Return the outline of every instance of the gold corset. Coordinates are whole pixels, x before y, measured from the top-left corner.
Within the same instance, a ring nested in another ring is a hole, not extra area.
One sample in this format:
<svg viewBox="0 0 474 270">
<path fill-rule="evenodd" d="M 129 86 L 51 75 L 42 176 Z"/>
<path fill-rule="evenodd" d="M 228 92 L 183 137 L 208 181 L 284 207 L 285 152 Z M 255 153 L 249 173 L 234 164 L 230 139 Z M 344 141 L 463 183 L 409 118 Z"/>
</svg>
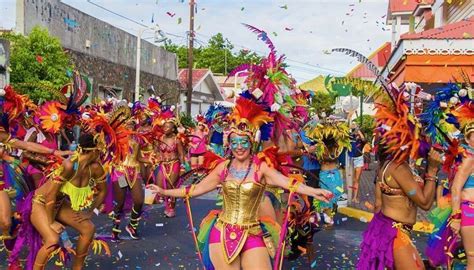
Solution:
<svg viewBox="0 0 474 270">
<path fill-rule="evenodd" d="M 130 167 L 135 167 L 139 166 L 138 155 L 139 150 L 139 146 L 138 143 L 133 140 L 131 140 L 130 143 L 131 152 L 128 154 L 123 164 L 123 166 Z"/>
<path fill-rule="evenodd" d="M 226 181 L 222 183 L 223 198 L 224 202 L 222 211 L 219 216 L 219 219 L 223 222 L 230 224 L 235 224 L 243 226 L 251 226 L 259 223 L 258 218 L 258 209 L 265 190 L 265 185 L 253 181 L 240 184 L 235 181 Z"/>
</svg>

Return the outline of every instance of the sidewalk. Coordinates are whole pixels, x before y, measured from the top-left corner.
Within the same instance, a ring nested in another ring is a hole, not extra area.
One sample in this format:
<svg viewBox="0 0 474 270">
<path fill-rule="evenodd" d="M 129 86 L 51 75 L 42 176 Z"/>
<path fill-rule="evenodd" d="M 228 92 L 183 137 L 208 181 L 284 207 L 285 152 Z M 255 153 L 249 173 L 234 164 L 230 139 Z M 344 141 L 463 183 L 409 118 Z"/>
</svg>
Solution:
<svg viewBox="0 0 474 270">
<path fill-rule="evenodd" d="M 359 187 L 359 203 L 348 202 L 348 207 L 350 207 L 368 212 L 373 213 L 373 209 L 375 200 L 375 196 L 374 192 L 375 188 L 374 181 L 377 167 L 379 163 L 372 162 L 369 166 L 369 170 L 363 171 L 361 177 Z M 427 222 L 428 220 L 427 216 L 429 212 L 418 209 L 418 215 L 417 220 L 421 222 Z"/>
</svg>

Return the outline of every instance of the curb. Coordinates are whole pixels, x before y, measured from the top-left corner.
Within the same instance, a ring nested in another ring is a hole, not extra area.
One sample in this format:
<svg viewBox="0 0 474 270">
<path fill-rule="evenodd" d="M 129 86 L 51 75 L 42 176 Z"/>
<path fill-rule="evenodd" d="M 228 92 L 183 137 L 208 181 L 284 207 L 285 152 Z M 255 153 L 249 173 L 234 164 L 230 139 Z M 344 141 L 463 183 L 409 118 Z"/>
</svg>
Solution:
<svg viewBox="0 0 474 270">
<path fill-rule="evenodd" d="M 338 209 L 338 213 L 360 220 L 361 222 L 368 223 L 373 217 L 373 213 L 358 209 L 350 207 L 339 207 Z M 413 227 L 413 231 L 427 233 L 432 233 L 435 225 L 426 221 L 418 221 Z"/>
</svg>

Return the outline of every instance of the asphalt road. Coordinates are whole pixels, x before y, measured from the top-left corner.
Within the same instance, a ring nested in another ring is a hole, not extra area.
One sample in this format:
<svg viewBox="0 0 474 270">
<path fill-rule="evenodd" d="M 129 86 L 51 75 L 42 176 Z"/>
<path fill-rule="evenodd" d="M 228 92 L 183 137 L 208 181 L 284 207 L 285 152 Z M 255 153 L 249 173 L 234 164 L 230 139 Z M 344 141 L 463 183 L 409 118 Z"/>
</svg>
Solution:
<svg viewBox="0 0 474 270">
<path fill-rule="evenodd" d="M 168 219 L 163 216 L 163 207 L 159 205 L 148 206 L 140 226 L 141 240 L 131 240 L 124 231 L 125 222 L 123 222 L 122 235 L 123 240 L 117 243 L 109 243 L 112 255 L 111 257 L 94 255 L 88 257 L 85 269 L 202 269 L 196 255 L 183 203 L 178 204 L 176 218 Z M 362 232 L 367 225 L 357 220 L 338 215 L 335 220 L 336 224 L 333 230 L 323 230 L 315 234 L 314 247 L 316 254 L 316 260 L 308 261 L 307 257 L 303 257 L 294 262 L 285 261 L 283 269 L 353 269 L 357 261 Z M 194 199 L 192 203 L 194 219 L 197 226 L 210 209 L 216 208 L 215 201 L 210 198 L 214 197 L 209 195 L 208 199 Z M 94 219 L 97 227 L 97 234 L 109 237 L 112 223 L 105 214 Z M 414 234 L 414 240 L 419 249 L 423 251 L 426 235 Z M 0 257 L 0 269 L 6 269 L 5 252 L 1 252 Z M 47 269 L 60 269 L 51 262 Z M 73 242 L 75 242 L 75 234 L 71 230 L 70 234 Z"/>
</svg>

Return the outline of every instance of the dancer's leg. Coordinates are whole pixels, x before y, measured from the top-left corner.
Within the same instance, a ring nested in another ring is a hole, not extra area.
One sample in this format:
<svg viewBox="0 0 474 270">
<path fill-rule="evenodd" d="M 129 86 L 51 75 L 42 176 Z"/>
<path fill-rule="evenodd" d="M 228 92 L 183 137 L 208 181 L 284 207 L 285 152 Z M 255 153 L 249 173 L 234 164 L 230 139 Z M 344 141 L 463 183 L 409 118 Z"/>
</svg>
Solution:
<svg viewBox="0 0 474 270">
<path fill-rule="evenodd" d="M 117 182 L 113 182 L 114 200 L 116 204 L 113 211 L 112 220 L 113 218 L 112 236 L 113 240 L 118 240 L 118 236 L 121 232 L 120 228 L 121 218 L 123 210 L 125 200 L 126 190 L 125 188 L 121 188 L 118 182 L 117 180 Z"/>
<path fill-rule="evenodd" d="M 41 236 L 43 241 L 43 245 L 37 253 L 34 265 L 34 270 L 40 270 L 44 268 L 48 260 L 49 255 L 52 253 L 57 246 L 59 239 L 58 233 L 53 230 L 50 226 L 48 220 L 48 216 L 44 205 L 33 202 L 31 215 L 30 218 L 32 224 Z"/>
<path fill-rule="evenodd" d="M 240 264 L 240 258 L 236 258 L 231 264 L 227 264 L 224 257 L 223 248 L 221 243 L 217 243 L 213 244 L 209 244 L 209 252 L 211 261 L 215 269 L 224 270 L 239 270 L 241 269 Z"/>
<path fill-rule="evenodd" d="M 418 251 L 411 241 L 408 235 L 401 232 L 399 232 L 397 237 L 394 242 L 393 252 L 395 269 L 418 269 L 422 270 L 425 269 L 423 261 L 420 256 Z"/>
<path fill-rule="evenodd" d="M 474 270 L 474 226 L 465 226 L 461 227 L 461 232 L 463 244 L 467 257 L 467 267 L 466 269 L 470 270 Z"/>
<path fill-rule="evenodd" d="M 142 180 L 139 176 L 135 183 L 131 189 L 131 194 L 133 202 L 133 205 L 130 217 L 130 221 L 129 224 L 126 229 L 127 231 L 133 239 L 138 239 L 139 237 L 137 229 L 138 229 L 139 221 L 142 211 L 144 200 L 144 191 L 143 187 Z"/>
<path fill-rule="evenodd" d="M 9 197 L 6 191 L 2 190 L 0 192 L 0 227 L 3 236 L 8 236 L 11 225 L 11 217 L 12 215 L 11 210 L 11 206 Z"/>
<path fill-rule="evenodd" d="M 271 264 L 269 255 L 266 247 L 256 247 L 258 248 L 254 248 L 247 250 L 241 254 L 241 265 L 243 270 L 271 270 Z"/>
<path fill-rule="evenodd" d="M 95 230 L 95 226 L 91 220 L 85 220 L 79 223 L 76 219 L 77 212 L 73 211 L 68 204 L 63 204 L 57 215 L 57 220 L 63 224 L 69 226 L 73 228 L 79 232 L 79 238 L 77 243 L 76 254 L 73 264 L 72 269 L 77 270 L 82 269 L 84 265 L 84 261 L 88 253 L 89 248 L 94 236 Z"/>
</svg>

